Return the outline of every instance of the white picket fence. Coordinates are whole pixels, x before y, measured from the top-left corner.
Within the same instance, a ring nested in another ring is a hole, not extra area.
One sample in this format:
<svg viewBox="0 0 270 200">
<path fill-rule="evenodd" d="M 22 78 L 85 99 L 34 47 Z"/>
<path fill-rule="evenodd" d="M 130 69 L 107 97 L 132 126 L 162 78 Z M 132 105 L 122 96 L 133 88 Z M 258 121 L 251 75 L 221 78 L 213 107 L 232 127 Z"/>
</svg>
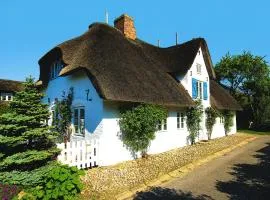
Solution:
<svg viewBox="0 0 270 200">
<path fill-rule="evenodd" d="M 58 155 L 58 159 L 61 163 L 66 164 L 70 166 L 77 166 L 78 169 L 91 168 L 97 166 L 98 166 L 98 140 L 96 139 L 83 139 L 81 140 L 76 140 L 65 143 L 59 143 L 58 142 L 57 147 L 62 150 L 60 154 Z"/>
</svg>

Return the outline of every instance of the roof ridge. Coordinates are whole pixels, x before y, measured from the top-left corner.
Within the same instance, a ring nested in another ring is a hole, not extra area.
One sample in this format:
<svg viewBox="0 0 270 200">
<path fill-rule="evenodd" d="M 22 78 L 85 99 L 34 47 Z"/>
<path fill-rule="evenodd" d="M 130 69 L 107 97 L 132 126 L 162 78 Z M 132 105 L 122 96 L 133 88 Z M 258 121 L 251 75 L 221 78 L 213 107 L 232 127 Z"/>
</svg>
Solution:
<svg viewBox="0 0 270 200">
<path fill-rule="evenodd" d="M 8 79 L 1 79 L 0 77 L 0 81 L 8 81 L 12 82 L 23 83 L 23 81 L 14 80 Z"/>
</svg>

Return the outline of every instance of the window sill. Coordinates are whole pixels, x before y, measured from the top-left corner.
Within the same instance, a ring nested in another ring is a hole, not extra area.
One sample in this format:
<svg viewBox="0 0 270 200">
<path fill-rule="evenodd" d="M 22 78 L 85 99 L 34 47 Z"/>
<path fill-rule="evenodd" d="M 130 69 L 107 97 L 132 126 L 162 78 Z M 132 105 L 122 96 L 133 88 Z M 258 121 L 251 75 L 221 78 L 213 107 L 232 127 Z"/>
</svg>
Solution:
<svg viewBox="0 0 270 200">
<path fill-rule="evenodd" d="M 168 132 L 168 130 L 157 130 L 159 131 L 155 131 L 158 132 Z"/>
<path fill-rule="evenodd" d="M 72 136 L 76 138 L 84 138 L 86 136 L 81 134 L 76 133 L 78 134 L 74 133 Z"/>
</svg>

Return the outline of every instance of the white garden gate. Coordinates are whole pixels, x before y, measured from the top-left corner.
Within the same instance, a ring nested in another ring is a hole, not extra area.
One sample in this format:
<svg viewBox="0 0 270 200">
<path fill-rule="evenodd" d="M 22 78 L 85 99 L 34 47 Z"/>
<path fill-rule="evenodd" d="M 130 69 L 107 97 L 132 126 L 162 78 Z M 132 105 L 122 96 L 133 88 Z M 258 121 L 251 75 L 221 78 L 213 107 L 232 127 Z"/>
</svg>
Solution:
<svg viewBox="0 0 270 200">
<path fill-rule="evenodd" d="M 97 166 L 98 166 L 98 139 L 81 139 L 79 140 L 75 140 L 65 143 L 58 143 L 57 146 L 60 150 L 61 148 L 61 152 L 58 156 L 58 160 L 62 163 L 67 164 L 70 166 L 77 166 L 78 169 L 91 168 Z"/>
</svg>

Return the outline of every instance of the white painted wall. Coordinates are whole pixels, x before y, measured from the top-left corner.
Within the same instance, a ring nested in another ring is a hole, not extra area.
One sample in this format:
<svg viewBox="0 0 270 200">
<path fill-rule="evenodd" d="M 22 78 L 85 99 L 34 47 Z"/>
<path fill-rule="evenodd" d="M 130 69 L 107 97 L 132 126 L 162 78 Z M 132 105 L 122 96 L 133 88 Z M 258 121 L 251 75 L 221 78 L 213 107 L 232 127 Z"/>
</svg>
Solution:
<svg viewBox="0 0 270 200">
<path fill-rule="evenodd" d="M 224 125 L 223 123 L 220 123 L 220 119 L 219 116 L 216 120 L 216 123 L 213 128 L 212 137 L 211 137 L 212 139 L 221 137 L 225 136 L 225 132 Z M 227 134 L 230 135 L 231 135 L 237 132 L 236 116 L 236 112 L 234 112 L 233 121 L 233 126 L 231 128 L 229 133 Z"/>
<path fill-rule="evenodd" d="M 63 91 L 67 94 L 70 88 L 73 87 L 74 95 L 74 99 L 72 103 L 72 107 L 83 106 L 85 107 L 85 137 L 92 137 L 100 135 L 102 131 L 102 122 L 103 104 L 103 100 L 100 98 L 87 75 L 82 71 L 63 77 L 59 77 L 48 82 L 48 86 L 43 92 L 45 95 L 42 101 L 47 104 L 49 104 L 49 109 L 53 109 L 55 101 L 55 98 L 62 99 Z M 88 100 L 87 98 L 87 90 L 89 90 Z M 48 103 L 48 98 L 50 99 L 50 103 Z"/>
<path fill-rule="evenodd" d="M 208 92 L 208 99 L 206 100 L 202 99 L 202 104 L 204 109 L 210 106 L 210 85 L 209 76 L 207 71 L 206 64 L 205 64 L 201 48 L 199 48 L 199 49 L 193 63 L 191 67 L 184 76 L 177 76 L 178 79 L 187 91 L 192 98 L 192 78 L 196 78 L 195 79 L 203 82 L 207 82 L 208 86 L 207 88 Z M 206 140 L 207 138 L 207 133 L 205 125 L 205 113 L 203 113 L 203 120 L 201 124 L 202 129 L 200 132 L 199 136 L 199 140 Z M 197 70 L 196 65 L 199 64 L 201 65 L 201 74 L 197 73 Z"/>
<path fill-rule="evenodd" d="M 155 140 L 152 141 L 149 149 L 149 153 L 152 154 L 159 153 L 173 149 L 185 146 L 189 144 L 188 139 L 188 134 L 186 124 L 186 117 L 185 120 L 184 128 L 177 128 L 177 112 L 181 112 L 185 113 L 185 110 L 181 109 L 175 110 L 177 109 L 169 109 L 167 121 L 167 130 L 157 131 Z"/>
</svg>

